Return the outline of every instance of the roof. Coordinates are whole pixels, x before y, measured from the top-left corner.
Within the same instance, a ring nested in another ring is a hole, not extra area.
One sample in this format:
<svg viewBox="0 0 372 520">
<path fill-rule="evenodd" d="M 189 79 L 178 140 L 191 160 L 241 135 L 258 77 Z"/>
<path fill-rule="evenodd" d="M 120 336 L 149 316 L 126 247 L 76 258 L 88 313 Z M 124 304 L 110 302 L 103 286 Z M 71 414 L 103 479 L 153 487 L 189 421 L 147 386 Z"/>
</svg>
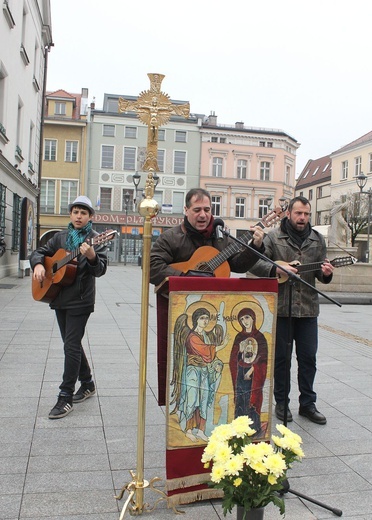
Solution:
<svg viewBox="0 0 372 520">
<path fill-rule="evenodd" d="M 311 185 L 323 183 L 331 180 L 331 176 L 332 166 L 330 155 L 325 156 L 314 160 L 309 160 L 302 171 L 297 181 L 296 186 L 296 190 L 301 187 L 311 186 Z"/>
<path fill-rule="evenodd" d="M 337 150 L 333 152 L 332 153 L 331 155 L 340 153 L 345 152 L 349 150 L 368 143 L 368 142 L 372 142 L 372 130 L 361 137 L 357 139 Z"/>
<path fill-rule="evenodd" d="M 53 98 L 54 99 L 64 101 L 72 101 L 74 104 L 74 108 L 72 118 L 75 119 L 81 119 L 80 112 L 81 100 L 82 96 L 81 93 L 77 94 L 73 93 L 69 93 L 62 89 L 52 92 L 46 92 L 46 100 Z M 56 114 L 48 114 L 48 103 L 46 103 L 45 112 L 45 117 L 54 117 Z"/>
</svg>

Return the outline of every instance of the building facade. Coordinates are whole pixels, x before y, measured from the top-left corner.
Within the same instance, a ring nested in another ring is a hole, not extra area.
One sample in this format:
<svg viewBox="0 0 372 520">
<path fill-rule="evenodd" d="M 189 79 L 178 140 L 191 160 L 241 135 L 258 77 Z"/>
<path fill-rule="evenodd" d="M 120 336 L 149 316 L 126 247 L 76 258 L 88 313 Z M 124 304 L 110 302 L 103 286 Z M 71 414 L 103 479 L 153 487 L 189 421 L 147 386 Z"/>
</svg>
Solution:
<svg viewBox="0 0 372 520">
<path fill-rule="evenodd" d="M 119 113 L 118 104 L 119 97 L 132 101 L 136 101 L 137 97 L 105 94 L 102 111 L 91 106 L 89 121 L 89 130 L 87 194 L 96 205 L 95 228 L 100 231 L 115 229 L 120 239 L 113 242 L 109 254 L 112 262 L 136 262 L 141 256 L 143 225 L 143 220 L 138 214 L 136 205 L 141 198 L 147 176 L 143 169 L 146 153 L 148 128 L 141 123 L 134 112 Z M 154 196 L 160 206 L 160 211 L 153 221 L 153 240 L 166 229 L 180 223 L 183 219 L 183 211 L 185 196 L 188 190 L 199 185 L 200 151 L 200 126 L 204 115 L 191 114 L 187 119 L 180 116 L 172 116 L 167 124 L 158 129 L 158 181 Z M 173 104 L 184 104 L 184 101 L 172 101 Z M 138 177 L 139 185 L 135 186 L 135 176 Z"/>
<path fill-rule="evenodd" d="M 78 195 L 86 194 L 86 187 L 87 131 L 88 89 L 83 88 L 80 94 L 69 93 L 63 90 L 46 93 L 42 156 L 42 173 L 40 203 L 40 235 L 41 243 L 45 243 L 55 232 L 66 227 L 70 220 L 69 217 L 68 206 Z"/>
<path fill-rule="evenodd" d="M 330 156 L 328 155 L 315 160 L 309 160 L 298 178 L 295 191 L 295 196 L 304 196 L 311 202 L 311 217 L 310 222 L 312 226 L 322 226 L 330 224 L 331 192 L 331 185 L 332 163 Z"/>
<path fill-rule="evenodd" d="M 21 2 L 13 0 L 3 0 L 0 16 L 0 232 L 4 234 L 6 243 L 6 253 L 0 260 L 0 278 L 17 273 L 22 276 L 29 269 L 28 256 L 35 245 L 38 216 L 37 212 L 40 157 L 40 145 L 42 126 L 43 99 L 47 56 L 52 45 L 50 0 L 25 0 Z"/>
<path fill-rule="evenodd" d="M 201 164 L 200 185 L 209 191 L 212 197 L 213 214 L 222 218 L 232 234 L 238 237 L 268 214 L 273 208 L 279 208 L 279 198 L 291 199 L 293 195 L 295 182 L 296 150 L 300 146 L 295 139 L 281 130 L 246 127 L 241 121 L 231 125 L 217 125 L 217 117 L 213 112 L 203 123 L 200 129 L 201 135 Z"/>
</svg>

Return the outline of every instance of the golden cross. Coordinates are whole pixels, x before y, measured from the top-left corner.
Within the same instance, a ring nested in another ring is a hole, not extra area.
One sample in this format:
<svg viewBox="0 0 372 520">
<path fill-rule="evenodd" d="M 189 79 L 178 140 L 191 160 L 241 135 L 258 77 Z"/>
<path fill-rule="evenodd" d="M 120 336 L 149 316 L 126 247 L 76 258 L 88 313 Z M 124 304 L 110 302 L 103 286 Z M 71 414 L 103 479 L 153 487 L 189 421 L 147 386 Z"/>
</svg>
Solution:
<svg viewBox="0 0 372 520">
<path fill-rule="evenodd" d="M 166 124 L 169 120 L 172 114 L 179 115 L 188 118 L 190 111 L 190 107 L 189 103 L 178 105 L 172 104 L 168 95 L 164 93 L 160 90 L 162 81 L 165 76 L 161 74 L 153 73 L 147 73 L 150 80 L 150 89 L 140 93 L 136 101 L 130 101 L 119 97 L 119 112 L 135 111 L 141 122 L 148 126 L 148 134 L 146 156 L 145 161 L 142 167 L 143 171 L 159 171 L 157 159 L 158 145 L 158 128 Z"/>
</svg>

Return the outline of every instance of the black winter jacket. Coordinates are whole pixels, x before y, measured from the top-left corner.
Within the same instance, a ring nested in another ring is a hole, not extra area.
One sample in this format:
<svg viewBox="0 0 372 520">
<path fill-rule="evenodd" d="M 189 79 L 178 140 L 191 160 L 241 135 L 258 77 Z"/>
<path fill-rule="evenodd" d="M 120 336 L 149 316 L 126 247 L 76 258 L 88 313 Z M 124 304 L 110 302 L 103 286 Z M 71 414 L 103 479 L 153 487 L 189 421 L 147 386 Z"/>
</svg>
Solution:
<svg viewBox="0 0 372 520">
<path fill-rule="evenodd" d="M 94 310 L 95 298 L 95 278 L 105 274 L 107 267 L 107 260 L 106 247 L 102 245 L 94 246 L 96 253 L 95 264 L 90 264 L 86 257 L 79 254 L 77 258 L 78 263 L 76 277 L 75 281 L 71 285 L 63 287 L 55 299 L 50 304 L 51 309 L 81 309 L 82 313 Z M 52 257 L 56 253 L 58 249 L 65 249 L 68 231 L 64 230 L 55 234 L 45 245 L 38 248 L 30 255 L 30 263 L 32 270 L 39 263 L 44 264 L 44 256 Z M 87 238 L 93 238 L 99 234 L 93 229 Z"/>
</svg>

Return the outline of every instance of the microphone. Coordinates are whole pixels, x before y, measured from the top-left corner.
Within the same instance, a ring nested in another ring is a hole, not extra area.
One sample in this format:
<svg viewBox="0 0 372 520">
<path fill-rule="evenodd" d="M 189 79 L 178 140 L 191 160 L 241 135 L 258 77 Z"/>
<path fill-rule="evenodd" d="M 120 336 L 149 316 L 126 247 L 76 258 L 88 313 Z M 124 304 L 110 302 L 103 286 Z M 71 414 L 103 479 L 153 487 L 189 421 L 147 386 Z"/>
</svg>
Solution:
<svg viewBox="0 0 372 520">
<path fill-rule="evenodd" d="M 218 218 L 214 220 L 213 225 L 215 232 L 215 236 L 216 234 L 217 241 L 222 241 L 224 233 L 223 232 L 224 226 L 224 222 L 222 219 Z"/>
</svg>

